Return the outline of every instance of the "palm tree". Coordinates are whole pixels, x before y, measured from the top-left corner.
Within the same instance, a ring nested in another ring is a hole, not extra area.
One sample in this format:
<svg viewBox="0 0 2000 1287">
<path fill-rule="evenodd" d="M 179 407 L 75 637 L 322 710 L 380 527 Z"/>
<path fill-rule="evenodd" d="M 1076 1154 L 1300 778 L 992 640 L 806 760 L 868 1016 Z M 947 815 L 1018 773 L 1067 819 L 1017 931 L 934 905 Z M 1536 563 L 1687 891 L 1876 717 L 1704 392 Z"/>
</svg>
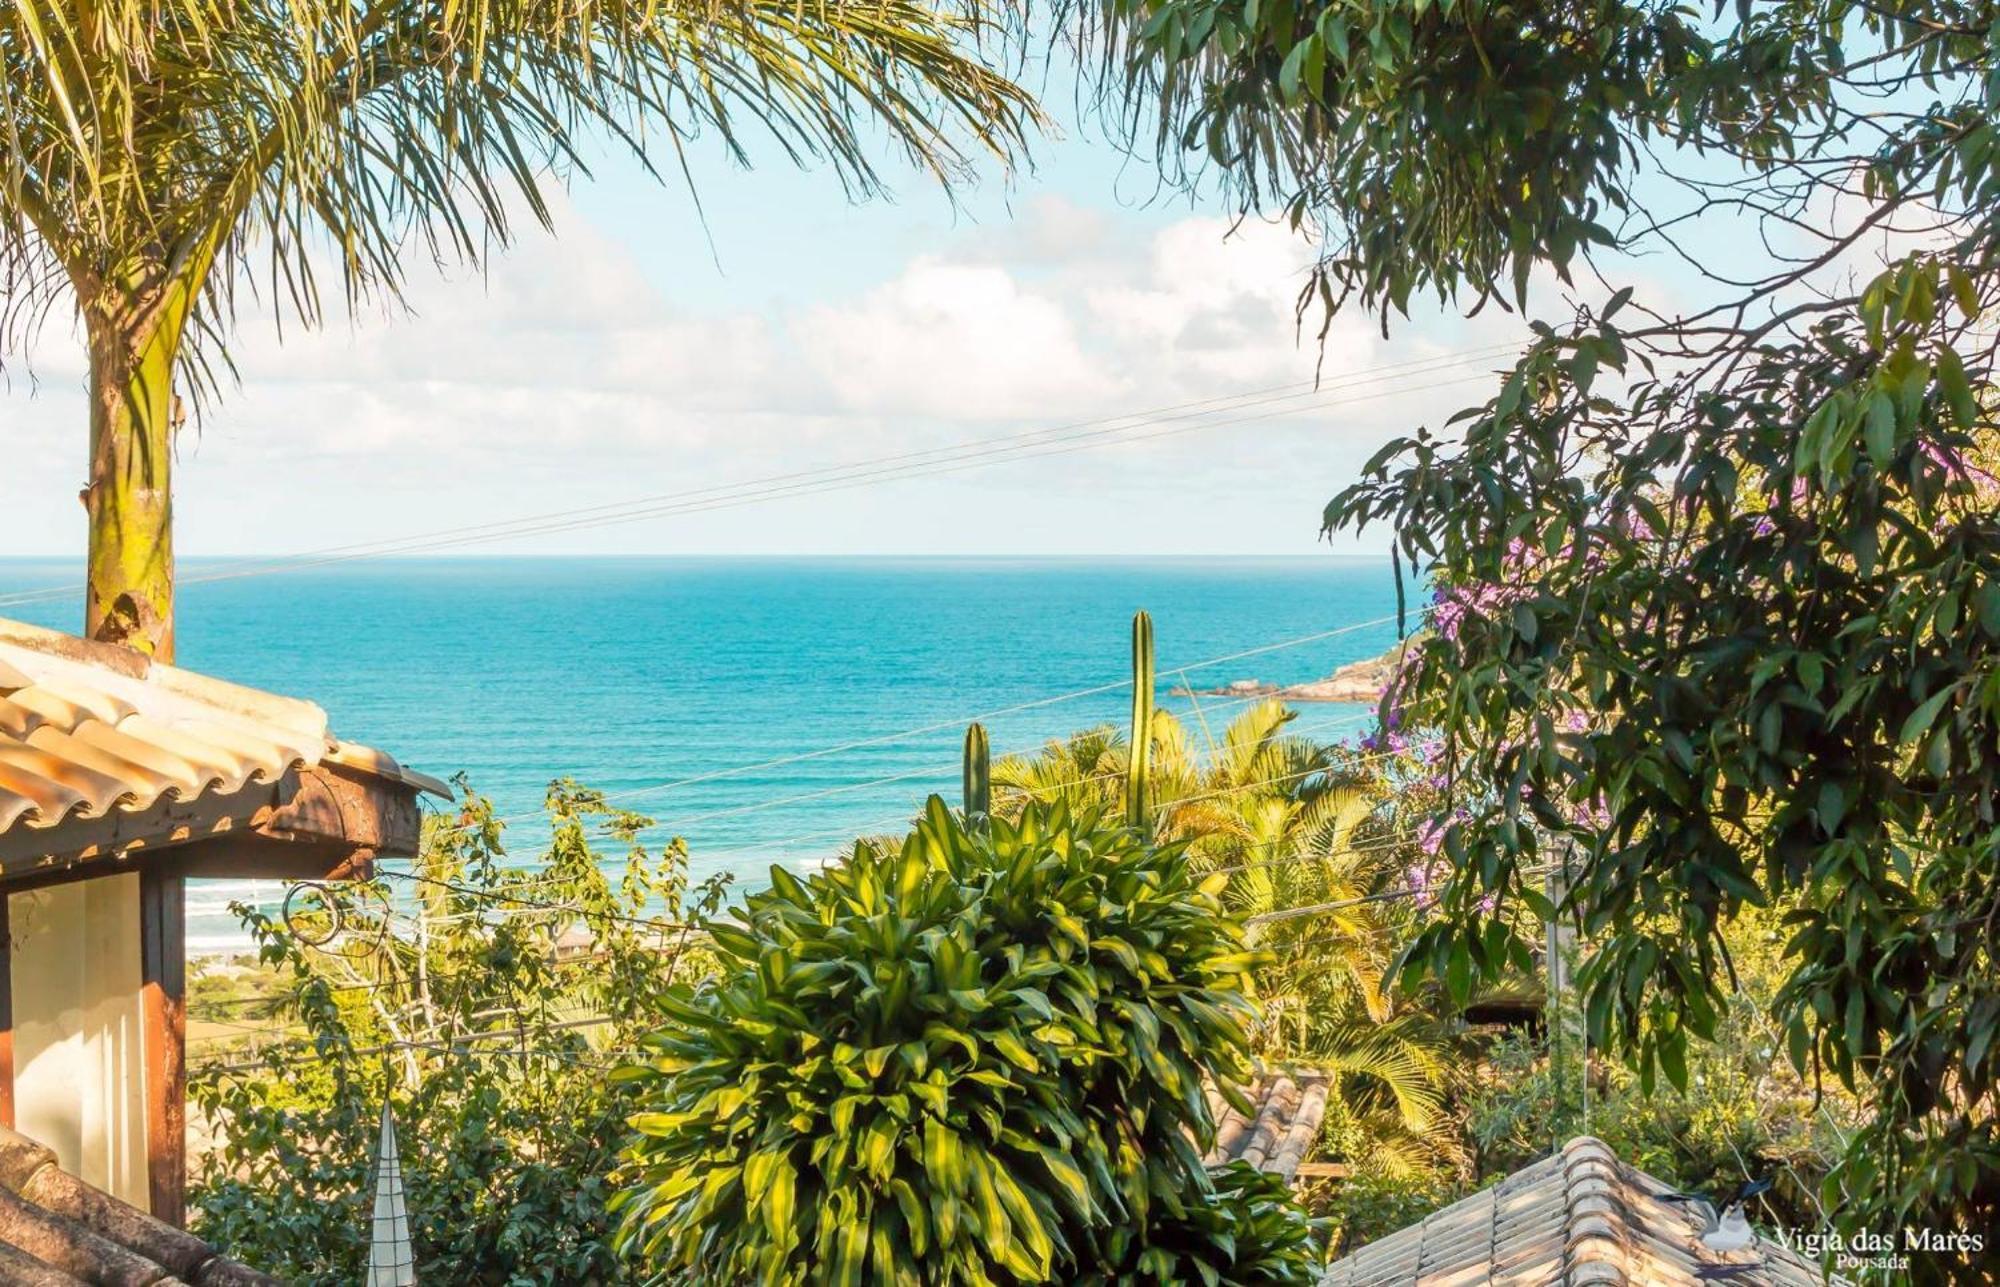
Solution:
<svg viewBox="0 0 2000 1287">
<path fill-rule="evenodd" d="M 1239 713 L 1205 753 L 1172 714 L 1154 714 L 1148 781 L 1157 838 L 1185 844 L 1199 862 L 1229 879 L 1222 896 L 1233 911 L 1247 918 L 1309 907 L 1314 915 L 1257 924 L 1252 942 L 1270 958 L 1256 975 L 1264 1016 L 1258 1040 L 1268 1058 L 1308 1062 L 1331 1076 L 1326 1133 L 1352 1161 L 1385 1174 L 1408 1175 L 1441 1159 L 1458 1160 L 1443 1105 L 1447 1036 L 1421 1009 L 1398 1010 L 1384 987 L 1407 902 L 1378 896 L 1395 891 L 1412 854 L 1383 816 L 1388 797 L 1380 778 L 1333 749 L 1289 732 L 1295 713 L 1273 700 Z M 1029 797 L 1119 807 L 1128 749 L 1116 729 L 1100 727 L 1048 743 L 1038 755 L 1004 758 L 991 771 L 996 810 L 1011 815 Z"/>
<path fill-rule="evenodd" d="M 1205 758 L 1199 755 L 1176 721 L 1166 728 L 1167 744 L 1155 750 L 1159 781 L 1154 797 L 1159 803 L 1159 831 L 1162 839 L 1185 840 L 1195 854 L 1218 866 L 1271 854 L 1295 832 L 1306 812 L 1327 788 L 1330 760 L 1327 749 L 1288 731 L 1297 713 L 1273 699 L 1248 707 L 1228 724 Z"/>
<path fill-rule="evenodd" d="M 1029 798 L 1045 801 L 1064 800 L 1074 808 L 1121 804 L 1123 797 L 1125 767 L 1129 758 L 1124 736 L 1109 725 L 1090 728 L 1066 738 L 1049 740 L 1037 755 L 1009 755 L 992 765 L 991 780 L 995 811 L 1016 816 Z M 1154 715 L 1155 739 L 1157 746 L 1163 725 L 1172 723 L 1171 716 Z"/>
<path fill-rule="evenodd" d="M 1204 755 L 1184 723 L 1168 712 L 1153 713 L 1147 778 L 1157 840 L 1183 841 L 1202 859 L 1216 865 L 1279 840 L 1299 811 L 1323 789 L 1328 760 L 1326 750 L 1285 730 L 1296 714 L 1274 700 L 1242 712 L 1224 731 L 1222 740 Z M 1047 743 L 1038 754 L 1008 756 L 993 766 L 991 778 L 998 811 L 1017 811 L 1028 797 L 1123 808 L 1129 750 L 1123 732 L 1105 724 Z"/>
<path fill-rule="evenodd" d="M 1395 890 L 1407 854 L 1377 818 L 1383 799 L 1371 781 L 1356 775 L 1337 777 L 1295 813 L 1280 843 L 1234 869 L 1224 897 L 1238 913 L 1248 918 L 1295 908 L 1323 909 L 1310 916 L 1258 924 L 1252 944 L 1270 958 L 1257 976 L 1264 1017 L 1262 1040 L 1269 1054 L 1302 1060 L 1326 1071 L 1331 1078 L 1326 1129 L 1352 1161 L 1385 1174 L 1407 1176 L 1454 1152 L 1449 1123 L 1443 1113 L 1446 1036 L 1424 1011 L 1395 1007 L 1385 986 L 1406 912 L 1402 900 L 1379 897 Z"/>
<path fill-rule="evenodd" d="M 790 160 L 825 160 L 852 193 L 881 186 L 868 146 L 876 130 L 918 167 L 951 182 L 982 152 L 1012 163 L 1038 114 L 1023 91 L 980 55 L 999 39 L 986 0 L 105 0 L 87 5 L 21 0 L 0 8 L 0 352 L 20 348 L 54 305 L 73 301 L 89 344 L 88 633 L 169 657 L 174 639 L 170 468 L 182 399 L 210 393 L 229 368 L 224 342 L 239 288 L 255 286 L 280 316 L 314 323 L 325 307 L 320 266 L 331 260 L 345 301 L 400 295 L 407 255 L 472 262 L 511 236 L 514 202 L 548 225 L 547 186 L 582 168 L 584 143 L 594 134 L 627 143 L 646 165 L 680 166 L 683 148 L 705 134 L 742 162 L 752 126 Z"/>
</svg>

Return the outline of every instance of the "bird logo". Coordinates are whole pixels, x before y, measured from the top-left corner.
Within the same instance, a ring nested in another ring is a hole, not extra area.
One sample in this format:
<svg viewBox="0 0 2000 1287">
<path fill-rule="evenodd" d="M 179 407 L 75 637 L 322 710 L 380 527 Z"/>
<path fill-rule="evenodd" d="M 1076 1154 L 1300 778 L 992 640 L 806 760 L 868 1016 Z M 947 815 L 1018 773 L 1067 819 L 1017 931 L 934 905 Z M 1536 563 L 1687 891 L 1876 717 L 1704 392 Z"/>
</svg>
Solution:
<svg viewBox="0 0 2000 1287">
<path fill-rule="evenodd" d="M 1661 1195 L 1664 1201 L 1699 1205 L 1706 1223 L 1698 1239 L 1707 1250 L 1724 1253 L 1752 1248 L 1757 1243 L 1757 1235 L 1747 1217 L 1747 1203 L 1772 1188 L 1772 1180 L 1765 1178 L 1744 1181 L 1724 1197 L 1695 1193 L 1672 1193 Z"/>
</svg>

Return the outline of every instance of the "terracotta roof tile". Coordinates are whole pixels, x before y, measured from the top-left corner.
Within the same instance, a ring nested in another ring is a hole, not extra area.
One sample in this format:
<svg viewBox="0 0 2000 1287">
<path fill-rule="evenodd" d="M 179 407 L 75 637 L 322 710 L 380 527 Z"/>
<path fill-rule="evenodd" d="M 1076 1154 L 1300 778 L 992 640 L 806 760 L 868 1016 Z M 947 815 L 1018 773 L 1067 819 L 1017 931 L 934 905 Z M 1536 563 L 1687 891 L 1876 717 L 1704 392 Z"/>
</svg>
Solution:
<svg viewBox="0 0 2000 1287">
<path fill-rule="evenodd" d="M 1209 1088 L 1210 1107 L 1217 1123 L 1216 1141 L 1203 1161 L 1214 1167 L 1239 1159 L 1291 1183 L 1318 1135 L 1324 1116 L 1330 1078 L 1322 1071 L 1299 1069 L 1261 1071 L 1243 1091 L 1254 1109 L 1248 1117 L 1227 1102 L 1213 1087 Z"/>
<path fill-rule="evenodd" d="M 116 1284 L 120 1287 L 278 1287 L 278 1280 L 223 1257 L 201 1239 L 168 1225 L 96 1189 L 60 1168 L 51 1150 L 11 1130 L 0 1128 L 0 1281 L 31 1287 L 69 1287 L 78 1283 Z"/>
<path fill-rule="evenodd" d="M 0 834 L 16 828 L 54 828 L 72 818 L 95 819 L 116 810 L 141 811 L 163 801 L 231 796 L 254 784 L 272 784 L 290 771 L 329 762 L 347 765 L 435 794 L 450 795 L 446 784 L 404 768 L 384 753 L 338 742 L 328 733 L 326 716 L 318 706 L 156 664 L 133 652 L 0 618 Z"/>
<path fill-rule="evenodd" d="M 1821 1287 L 1829 1281 L 1822 1271 L 1769 1238 L 1744 1251 L 1718 1254 L 1700 1244 L 1704 1216 L 1688 1204 L 1662 1200 L 1672 1187 L 1618 1161 L 1602 1141 L 1580 1136 L 1554 1156 L 1535 1163 L 1413 1225 L 1348 1254 L 1330 1267 L 1321 1287 L 1456 1287 L 1460 1284 L 1492 1284 L 1496 1287 L 1694 1287 L 1721 1278 L 1740 1287 Z"/>
</svg>

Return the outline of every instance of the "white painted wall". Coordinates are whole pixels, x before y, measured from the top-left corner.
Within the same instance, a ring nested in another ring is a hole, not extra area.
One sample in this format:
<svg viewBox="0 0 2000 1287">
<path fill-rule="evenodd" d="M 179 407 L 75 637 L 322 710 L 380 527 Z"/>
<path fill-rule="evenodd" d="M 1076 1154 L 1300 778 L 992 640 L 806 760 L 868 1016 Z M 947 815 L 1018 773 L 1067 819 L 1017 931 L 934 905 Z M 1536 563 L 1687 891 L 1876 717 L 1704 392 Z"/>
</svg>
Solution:
<svg viewBox="0 0 2000 1287">
<path fill-rule="evenodd" d="M 64 1169 L 143 1210 L 148 1204 L 141 993 L 140 882 L 136 873 L 75 881 L 8 896 L 11 927 L 17 1130 L 55 1150 Z"/>
</svg>

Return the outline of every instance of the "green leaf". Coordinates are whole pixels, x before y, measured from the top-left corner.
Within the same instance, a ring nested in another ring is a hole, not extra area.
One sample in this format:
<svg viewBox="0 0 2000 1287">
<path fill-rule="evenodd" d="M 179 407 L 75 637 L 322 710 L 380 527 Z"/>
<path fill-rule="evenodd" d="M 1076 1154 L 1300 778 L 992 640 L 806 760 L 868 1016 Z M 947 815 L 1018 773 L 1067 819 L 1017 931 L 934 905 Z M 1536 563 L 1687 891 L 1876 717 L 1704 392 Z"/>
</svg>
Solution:
<svg viewBox="0 0 2000 1287">
<path fill-rule="evenodd" d="M 1955 694 L 1956 686 L 1949 686 L 1933 694 L 1911 713 L 1904 723 L 1898 737 L 1898 742 L 1905 745 L 1919 740 L 1927 734 L 1944 705 Z"/>
<path fill-rule="evenodd" d="M 1864 439 L 1871 461 L 1878 470 L 1886 469 L 1893 459 L 1895 453 L 1897 424 L 1893 400 L 1884 392 L 1878 389 L 1869 394 L 1866 401 Z"/>
</svg>

